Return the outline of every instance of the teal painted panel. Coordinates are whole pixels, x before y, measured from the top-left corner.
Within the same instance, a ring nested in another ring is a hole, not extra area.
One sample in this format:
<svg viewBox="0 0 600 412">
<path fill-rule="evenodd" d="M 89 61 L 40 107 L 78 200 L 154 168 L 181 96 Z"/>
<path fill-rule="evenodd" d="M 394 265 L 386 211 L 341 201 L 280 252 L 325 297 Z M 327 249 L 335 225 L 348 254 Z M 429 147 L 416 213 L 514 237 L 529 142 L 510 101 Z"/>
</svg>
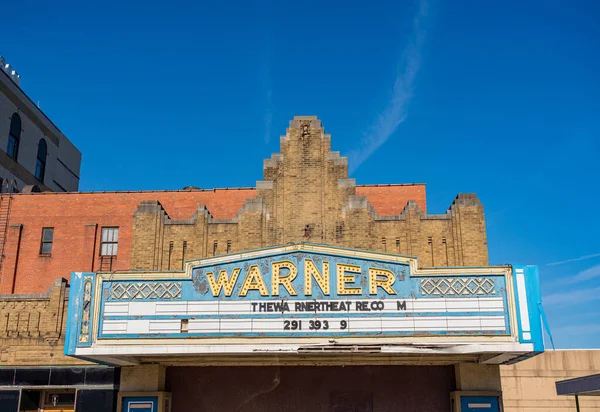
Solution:
<svg viewBox="0 0 600 412">
<path fill-rule="evenodd" d="M 258 258 L 245 259 L 232 262 L 194 267 L 191 279 L 147 280 L 113 280 L 103 282 L 99 338 L 133 338 L 196 337 L 275 336 L 279 337 L 324 336 L 500 335 L 509 335 L 510 331 L 505 276 L 496 274 L 444 274 L 442 270 L 438 276 L 412 276 L 407 263 L 300 251 L 295 251 Z M 131 309 L 140 302 L 148 303 L 146 313 Z"/>
</svg>

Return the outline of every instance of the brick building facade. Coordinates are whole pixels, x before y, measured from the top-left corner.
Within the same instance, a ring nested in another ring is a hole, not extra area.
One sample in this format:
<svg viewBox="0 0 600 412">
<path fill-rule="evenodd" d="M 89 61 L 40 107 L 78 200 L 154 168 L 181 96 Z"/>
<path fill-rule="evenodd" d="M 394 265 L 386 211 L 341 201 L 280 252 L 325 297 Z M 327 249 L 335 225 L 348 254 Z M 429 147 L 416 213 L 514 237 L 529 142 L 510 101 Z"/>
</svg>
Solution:
<svg viewBox="0 0 600 412">
<path fill-rule="evenodd" d="M 2 195 L 0 225 L 5 224 L 5 236 L 0 238 L 2 253 L 0 270 L 0 366 L 11 367 L 54 365 L 86 368 L 92 365 L 85 360 L 62 356 L 62 348 L 65 341 L 66 303 L 69 293 L 68 280 L 72 272 L 107 272 L 138 271 L 163 273 L 184 270 L 186 261 L 299 242 L 417 257 L 418 268 L 437 267 L 487 267 L 489 263 L 483 205 L 474 194 L 458 194 L 445 213 L 428 214 L 424 184 L 374 185 L 358 185 L 348 177 L 348 159 L 331 150 L 329 136 L 315 117 L 295 117 L 281 140 L 281 151 L 263 162 L 263 178 L 254 188 L 168 191 L 80 193 L 41 193 Z M 440 386 L 469 389 L 463 378 L 453 376 L 452 361 L 446 361 Z M 165 372 L 164 366 L 157 379 L 164 383 L 154 386 L 155 390 L 164 390 Z M 183 377 L 174 369 L 166 376 L 174 383 Z M 445 388 L 439 395 L 436 405 L 448 397 Z M 128 379 L 120 385 L 140 389 Z M 428 371 L 420 369 L 418 376 L 426 381 Z M 383 370 L 377 373 L 383 377 L 393 372 Z M 488 390 L 500 390 L 491 382 Z M 311 370 L 302 371 L 302 375 L 311 376 Z M 186 404 L 179 399 L 174 405 Z M 387 405 L 389 399 L 378 400 Z M 327 373 L 342 373 L 332 369 Z"/>
<path fill-rule="evenodd" d="M 317 119 L 297 117 L 281 140 L 281 154 L 275 154 L 264 162 L 264 180 L 258 182 L 255 188 L 173 191 L 83 193 L 33 193 L 2 197 L 8 233 L 0 242 L 5 252 L 1 264 L 0 293 L 41 293 L 47 291 L 57 277 L 69 278 L 71 271 L 158 270 L 181 270 L 184 260 L 212 256 L 293 242 L 309 242 L 415 256 L 422 266 L 486 266 L 488 257 L 483 206 L 473 194 L 459 194 L 444 214 L 427 214 L 425 184 L 385 185 L 357 185 L 348 176 L 347 159 L 330 150 L 330 140 Z M 118 251 L 114 254 L 102 254 L 102 228 L 118 228 Z M 43 228 L 53 228 L 52 253 L 41 253 Z"/>
</svg>

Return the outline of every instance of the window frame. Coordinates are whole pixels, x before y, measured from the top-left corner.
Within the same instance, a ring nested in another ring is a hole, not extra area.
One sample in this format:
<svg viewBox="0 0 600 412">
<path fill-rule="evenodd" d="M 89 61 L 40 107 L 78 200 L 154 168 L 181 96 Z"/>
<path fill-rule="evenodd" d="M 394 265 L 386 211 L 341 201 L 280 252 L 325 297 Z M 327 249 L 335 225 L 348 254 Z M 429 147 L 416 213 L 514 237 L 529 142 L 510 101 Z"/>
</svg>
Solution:
<svg viewBox="0 0 600 412">
<path fill-rule="evenodd" d="M 53 245 L 54 237 L 54 227 L 43 227 L 42 230 L 40 245 L 40 249 L 39 254 L 42 255 L 48 256 L 52 254 Z M 48 231 L 51 235 L 50 240 L 45 240 L 45 235 Z M 44 246 L 49 244 L 50 246 L 50 250 L 46 252 L 45 250 L 44 252 Z"/>
<path fill-rule="evenodd" d="M 11 117 L 10 126 L 9 130 L 8 143 L 6 151 L 9 157 L 16 161 L 18 160 L 22 123 L 20 115 L 16 111 Z"/>
<path fill-rule="evenodd" d="M 43 183 L 44 182 L 48 151 L 47 143 L 45 139 L 41 138 L 38 144 L 38 147 L 36 159 L 36 165 L 34 173 L 35 178 Z M 40 170 L 39 175 L 38 174 L 38 169 Z M 43 148 L 43 153 L 41 152 Z"/>
<path fill-rule="evenodd" d="M 100 256 L 107 257 L 116 257 L 118 254 L 119 226 L 103 226 L 101 229 L 100 248 L 99 252 Z M 105 240 L 105 233 L 111 233 L 112 235 L 111 240 Z M 103 253 L 105 244 L 107 247 L 107 252 L 108 252 L 109 248 L 111 253 Z M 114 240 L 115 235 L 116 233 L 116 240 Z"/>
</svg>

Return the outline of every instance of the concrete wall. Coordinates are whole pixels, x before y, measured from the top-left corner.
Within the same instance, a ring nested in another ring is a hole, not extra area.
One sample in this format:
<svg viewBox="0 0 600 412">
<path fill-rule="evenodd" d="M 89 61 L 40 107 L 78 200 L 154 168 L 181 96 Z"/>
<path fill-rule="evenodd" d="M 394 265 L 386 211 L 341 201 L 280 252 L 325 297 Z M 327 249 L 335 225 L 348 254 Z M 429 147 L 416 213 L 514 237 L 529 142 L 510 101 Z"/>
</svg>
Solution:
<svg viewBox="0 0 600 412">
<path fill-rule="evenodd" d="M 559 350 L 557 351 L 548 351 L 540 355 L 513 365 L 501 366 L 500 369 L 505 412 L 575 412 L 575 407 L 574 397 L 556 396 L 555 381 L 600 373 L 600 350 Z M 581 411 L 595 411 L 600 410 L 600 397 L 580 397 Z"/>
<path fill-rule="evenodd" d="M 252 412 L 285 411 L 337 412 L 347 411 L 376 412 L 407 411 L 432 412 L 449 411 L 449 394 L 455 387 L 453 366 L 319 367 L 273 367 L 167 367 L 166 388 L 173 395 L 172 412 L 194 411 L 199 412 L 226 411 Z"/>
<path fill-rule="evenodd" d="M 0 70 L 0 150 L 4 156 L 0 156 L 0 178 L 17 178 L 19 191 L 26 185 L 36 184 L 47 190 L 61 192 L 78 190 L 81 158 L 81 153 L 77 149 L 25 94 L 4 72 Z M 18 153 L 16 162 L 6 155 L 11 118 L 14 113 L 19 113 L 22 123 L 22 127 Z M 42 138 L 46 140 L 48 150 L 45 175 L 42 183 L 35 178 L 37 154 L 39 142 Z"/>
</svg>

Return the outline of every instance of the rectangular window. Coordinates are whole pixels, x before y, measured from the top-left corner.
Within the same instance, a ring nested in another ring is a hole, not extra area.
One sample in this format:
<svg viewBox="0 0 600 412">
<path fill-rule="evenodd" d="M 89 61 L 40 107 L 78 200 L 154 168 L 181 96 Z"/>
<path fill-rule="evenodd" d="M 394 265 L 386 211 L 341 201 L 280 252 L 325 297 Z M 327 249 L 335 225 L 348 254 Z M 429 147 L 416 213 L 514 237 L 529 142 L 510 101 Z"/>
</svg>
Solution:
<svg viewBox="0 0 600 412">
<path fill-rule="evenodd" d="M 102 229 L 101 248 L 100 252 L 101 256 L 116 256 L 118 249 L 118 239 L 119 227 L 103 227 Z"/>
<path fill-rule="evenodd" d="M 225 253 L 230 253 L 231 249 L 231 240 L 227 240 L 227 252 Z"/>
<path fill-rule="evenodd" d="M 8 142 L 7 153 L 8 155 L 15 160 L 17 160 L 18 153 L 19 139 L 14 136 L 10 133 Z"/>
<path fill-rule="evenodd" d="M 43 228 L 42 231 L 41 245 L 40 250 L 40 254 L 51 254 L 52 250 L 53 238 L 53 228 Z"/>
<path fill-rule="evenodd" d="M 37 159 L 36 163 L 35 176 L 39 181 L 43 183 L 45 171 L 45 164 L 42 160 L 38 159 Z"/>
</svg>

